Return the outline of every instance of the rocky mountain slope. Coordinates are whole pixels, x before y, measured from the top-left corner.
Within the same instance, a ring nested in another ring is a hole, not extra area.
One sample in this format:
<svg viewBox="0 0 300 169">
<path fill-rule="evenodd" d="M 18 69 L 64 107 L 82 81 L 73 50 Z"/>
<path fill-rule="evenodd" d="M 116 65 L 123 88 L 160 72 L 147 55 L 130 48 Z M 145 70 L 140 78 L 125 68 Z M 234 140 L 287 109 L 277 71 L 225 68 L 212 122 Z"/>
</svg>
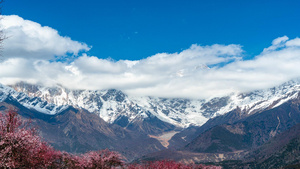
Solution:
<svg viewBox="0 0 300 169">
<path fill-rule="evenodd" d="M 276 136 L 269 141 L 265 144 L 256 150 L 255 150 L 247 155 L 246 158 L 247 163 L 245 164 L 251 166 L 251 168 L 278 168 L 288 166 L 285 168 L 299 168 L 300 166 L 300 123 L 298 123 L 298 124 L 292 127 L 288 130 Z"/>
<path fill-rule="evenodd" d="M 260 146 L 278 134 L 289 129 L 291 127 L 299 123 L 300 123 L 300 96 L 275 108 L 261 112 L 261 113 L 254 114 L 242 120 L 240 120 L 232 124 L 227 123 L 225 124 L 218 125 L 207 130 L 201 134 L 191 142 L 187 145 L 183 149 L 195 152 L 206 152 L 210 153 L 215 152 L 219 153 L 226 152 L 232 152 L 234 151 L 252 149 Z"/>
<path fill-rule="evenodd" d="M 238 110 L 232 111 L 223 116 L 218 117 L 210 120 L 204 125 L 197 129 L 193 128 L 189 129 L 194 134 L 198 132 L 200 133 L 186 145 L 181 148 L 165 150 L 144 156 L 139 160 L 152 160 L 171 159 L 179 161 L 192 162 L 218 162 L 231 160 L 235 160 L 235 162 L 230 162 L 229 164 L 217 163 L 217 166 L 221 164 L 230 168 L 239 168 L 239 166 L 249 166 L 259 168 L 267 168 L 273 165 L 277 168 L 278 166 L 295 165 L 300 163 L 297 153 L 299 153 L 299 135 L 298 130 L 300 122 L 300 97 L 292 99 L 277 107 L 270 109 L 252 115 L 242 116 L 244 111 Z M 282 157 L 287 156 L 284 161 L 283 159 L 277 157 Z"/>
</svg>

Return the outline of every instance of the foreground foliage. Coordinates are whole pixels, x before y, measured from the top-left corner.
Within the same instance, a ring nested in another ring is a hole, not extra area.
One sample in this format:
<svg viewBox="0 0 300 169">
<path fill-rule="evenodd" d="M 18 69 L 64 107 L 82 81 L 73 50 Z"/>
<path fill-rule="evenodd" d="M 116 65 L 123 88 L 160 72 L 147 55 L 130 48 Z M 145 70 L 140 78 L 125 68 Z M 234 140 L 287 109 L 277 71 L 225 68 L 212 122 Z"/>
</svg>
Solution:
<svg viewBox="0 0 300 169">
<path fill-rule="evenodd" d="M 164 160 L 162 161 L 158 161 L 150 162 L 139 164 L 135 164 L 127 165 L 126 168 L 131 169 L 221 169 L 221 167 L 217 166 L 215 166 L 211 165 L 207 166 L 200 164 L 184 164 L 179 162 Z"/>
<path fill-rule="evenodd" d="M 172 161 L 158 161 L 139 164 L 129 164 L 125 165 L 121 159 L 121 157 L 118 153 L 107 150 L 93 151 L 80 155 L 76 155 L 65 152 L 58 151 L 54 149 L 46 142 L 41 139 L 37 134 L 35 128 L 30 127 L 30 122 L 25 121 L 18 117 L 17 113 L 13 111 L 9 111 L 6 113 L 0 112 L 0 169 L 9 168 L 34 168 L 42 169 L 47 168 L 54 169 L 58 168 L 69 169 L 104 169 L 113 168 L 144 169 L 218 169 L 221 167 L 198 165 L 188 165 Z"/>
<path fill-rule="evenodd" d="M 50 166 L 52 161 L 54 161 L 60 153 L 56 151 L 45 142 L 42 141 L 36 134 L 35 129 L 26 129 L 27 125 L 21 121 L 19 117 L 17 117 L 17 113 L 11 111 L 4 115 L 0 114 L 0 167 L 5 168 L 40 168 Z"/>
<path fill-rule="evenodd" d="M 16 112 L 12 111 L 8 111 L 7 113 L 0 113 L 0 168 L 72 168 L 76 169 L 87 168 L 111 168 L 115 166 L 121 166 L 123 163 L 118 153 L 112 152 L 108 150 L 94 151 L 81 155 L 75 155 L 64 152 L 57 151 L 53 149 L 50 145 L 41 139 L 34 128 L 30 128 L 30 123 L 22 120 L 18 117 Z"/>
</svg>

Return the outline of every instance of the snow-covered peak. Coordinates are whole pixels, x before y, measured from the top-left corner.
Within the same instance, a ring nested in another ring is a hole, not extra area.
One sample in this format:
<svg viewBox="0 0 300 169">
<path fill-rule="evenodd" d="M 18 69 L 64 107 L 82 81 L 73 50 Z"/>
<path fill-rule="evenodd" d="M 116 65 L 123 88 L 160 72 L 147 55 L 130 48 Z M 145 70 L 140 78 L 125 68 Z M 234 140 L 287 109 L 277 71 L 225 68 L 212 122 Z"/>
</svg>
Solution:
<svg viewBox="0 0 300 169">
<path fill-rule="evenodd" d="M 30 92 L 30 94 L 25 93 L 30 90 L 24 90 L 24 92 L 17 91 L 14 89 L 10 87 L 0 84 L 0 100 L 1 102 L 5 101 L 8 97 L 11 97 L 15 99 L 19 102 L 24 106 L 30 109 L 34 109 L 40 112 L 47 114 L 55 114 L 58 112 L 60 112 L 68 107 L 68 105 L 57 105 L 46 101 L 34 95 L 34 92 Z M 37 92 L 38 92 L 38 90 L 34 90 Z M 31 85 L 32 87 L 34 86 L 32 85 Z"/>
<path fill-rule="evenodd" d="M 87 109 L 89 111 L 97 114 L 108 123 L 113 123 L 122 116 L 128 117 L 129 122 L 139 119 L 149 118 L 150 116 L 154 116 L 161 120 L 175 125 L 181 127 L 187 127 L 190 125 L 203 125 L 208 119 L 198 112 L 203 100 L 173 99 L 167 99 L 148 97 L 138 97 L 128 96 L 122 92 L 114 89 L 106 90 L 69 90 L 60 86 L 52 87 L 45 87 L 36 85 L 32 85 L 24 83 L 19 83 L 12 86 L 16 91 L 27 94 L 28 96 L 40 98 L 42 100 L 55 105 L 64 107 L 69 105 L 74 107 Z"/>
<path fill-rule="evenodd" d="M 86 109 L 91 112 L 97 114 L 107 122 L 114 123 L 119 119 L 124 116 L 128 119 L 129 123 L 139 119 L 145 119 L 153 116 L 165 122 L 181 127 L 187 127 L 191 125 L 201 126 L 209 119 L 216 116 L 224 114 L 239 107 L 244 113 L 255 113 L 267 109 L 276 107 L 289 100 L 297 97 L 300 90 L 300 80 L 294 80 L 273 88 L 263 90 L 259 90 L 247 93 L 238 93 L 223 97 L 206 100 L 176 99 L 171 99 L 152 97 L 143 97 L 129 96 L 118 90 L 113 89 L 107 90 L 70 90 L 61 86 L 51 87 L 45 87 L 37 85 L 32 85 L 24 83 L 19 83 L 12 86 L 12 88 L 0 85 L 0 101 L 9 95 L 15 98 L 22 104 L 27 107 L 49 114 L 54 114 L 60 112 L 69 106 Z"/>
<path fill-rule="evenodd" d="M 0 85 L 0 102 L 4 101 L 8 96 L 9 94 L 15 92 L 13 89 L 7 86 L 5 86 L 1 84 Z"/>
<path fill-rule="evenodd" d="M 262 90 L 258 90 L 251 92 L 247 93 L 235 94 L 230 97 L 230 103 L 220 110 L 217 114 L 223 114 L 237 107 L 238 107 L 243 111 L 249 113 L 253 113 L 266 109 L 274 108 L 278 106 L 291 99 L 298 97 L 298 96 L 300 89 L 300 82 L 297 80 L 294 80 L 287 82 L 279 86 L 267 89 Z"/>
</svg>

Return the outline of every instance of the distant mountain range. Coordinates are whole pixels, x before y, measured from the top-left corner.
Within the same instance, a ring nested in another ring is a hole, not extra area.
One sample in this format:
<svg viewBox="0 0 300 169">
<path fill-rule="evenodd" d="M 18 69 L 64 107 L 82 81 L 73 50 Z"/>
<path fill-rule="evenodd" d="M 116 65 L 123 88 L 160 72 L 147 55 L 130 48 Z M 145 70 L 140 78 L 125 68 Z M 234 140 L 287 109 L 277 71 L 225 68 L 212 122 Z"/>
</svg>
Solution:
<svg viewBox="0 0 300 169">
<path fill-rule="evenodd" d="M 71 90 L 61 86 L 47 87 L 21 82 L 10 86 L 0 85 L 0 110 L 15 109 L 23 118 L 31 118 L 39 128 L 42 136 L 56 148 L 72 152 L 84 152 L 90 150 L 107 148 L 121 152 L 128 161 L 136 159 L 144 160 L 168 158 L 181 161 L 208 162 L 219 162 L 225 160 L 243 160 L 239 164 L 255 166 L 267 166 L 266 160 L 271 158 L 276 161 L 275 154 L 286 152 L 286 148 L 272 149 L 264 148 L 270 141 L 275 140 L 272 144 L 281 146 L 298 145 L 297 138 L 289 139 L 282 143 L 275 139 L 285 133 L 291 137 L 288 132 L 293 126 L 297 126 L 300 121 L 300 80 L 296 79 L 273 88 L 244 93 L 233 93 L 227 96 L 201 100 L 184 99 L 128 96 L 121 91 L 113 89 L 97 91 L 87 90 Z M 292 162 L 287 162 L 281 165 L 295 165 L 300 158 L 290 157 L 296 160 Z M 268 158 L 264 155 L 260 156 L 256 154 L 265 154 L 266 151 Z M 261 152 L 253 154 L 254 150 Z"/>
</svg>

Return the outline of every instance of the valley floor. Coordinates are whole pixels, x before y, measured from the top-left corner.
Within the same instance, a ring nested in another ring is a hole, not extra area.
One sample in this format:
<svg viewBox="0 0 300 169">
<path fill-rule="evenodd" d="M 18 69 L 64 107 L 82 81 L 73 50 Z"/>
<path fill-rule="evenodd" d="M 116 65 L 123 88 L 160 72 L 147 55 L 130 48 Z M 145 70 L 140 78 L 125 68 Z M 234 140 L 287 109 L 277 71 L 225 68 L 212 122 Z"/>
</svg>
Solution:
<svg viewBox="0 0 300 169">
<path fill-rule="evenodd" d="M 152 135 L 148 135 L 149 137 L 157 139 L 164 147 L 168 148 L 169 144 L 169 140 L 176 134 L 180 132 L 178 131 L 169 131 L 171 132 L 166 132 L 160 135 L 156 136 Z"/>
</svg>

